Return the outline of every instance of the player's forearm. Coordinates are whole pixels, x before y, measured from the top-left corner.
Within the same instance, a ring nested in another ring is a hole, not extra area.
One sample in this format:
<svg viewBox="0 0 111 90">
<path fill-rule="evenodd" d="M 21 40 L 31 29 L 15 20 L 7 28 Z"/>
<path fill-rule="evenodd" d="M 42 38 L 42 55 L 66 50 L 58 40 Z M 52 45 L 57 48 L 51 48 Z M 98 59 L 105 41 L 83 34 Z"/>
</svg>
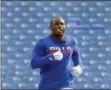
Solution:
<svg viewBox="0 0 111 90">
<path fill-rule="evenodd" d="M 72 57 L 72 61 L 73 59 L 74 66 L 76 66 L 80 64 L 80 57 L 78 52 L 73 52 Z"/>
<path fill-rule="evenodd" d="M 31 66 L 33 69 L 37 68 L 41 68 L 43 66 L 52 62 L 53 62 L 54 57 L 52 56 L 54 55 L 50 54 L 49 55 L 42 57 L 40 57 L 34 56 L 31 61 Z"/>
<path fill-rule="evenodd" d="M 81 62 L 80 58 L 79 53 L 78 51 L 74 52 L 73 51 L 72 58 L 72 59 L 74 63 L 74 67 L 72 69 L 72 74 L 77 77 L 81 75 L 83 71 L 82 67 L 81 66 Z"/>
</svg>

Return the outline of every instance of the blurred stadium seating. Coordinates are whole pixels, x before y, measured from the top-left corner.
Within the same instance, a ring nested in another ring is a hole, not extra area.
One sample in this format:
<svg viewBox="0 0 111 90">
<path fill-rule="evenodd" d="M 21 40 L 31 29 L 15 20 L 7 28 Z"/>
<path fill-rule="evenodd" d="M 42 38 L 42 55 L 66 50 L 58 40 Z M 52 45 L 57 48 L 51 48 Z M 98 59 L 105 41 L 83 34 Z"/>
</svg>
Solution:
<svg viewBox="0 0 111 90">
<path fill-rule="evenodd" d="M 110 89 L 111 87 L 111 41 L 110 43 L 111 37 L 111 1 L 58 1 L 2 1 L 2 9 L 1 7 L 2 13 L 2 89 L 37 89 L 40 78 L 39 73 L 39 69 L 33 70 L 31 69 L 30 64 L 31 57 L 34 46 L 39 39 L 44 37 L 50 34 L 49 27 L 50 20 L 55 16 L 59 16 L 63 17 L 66 21 L 67 25 L 66 31 L 66 35 L 70 35 L 74 36 L 78 40 L 78 44 L 79 46 L 84 67 L 84 72 L 82 76 L 80 78 L 76 79 L 74 77 L 74 87 L 78 89 Z"/>
</svg>

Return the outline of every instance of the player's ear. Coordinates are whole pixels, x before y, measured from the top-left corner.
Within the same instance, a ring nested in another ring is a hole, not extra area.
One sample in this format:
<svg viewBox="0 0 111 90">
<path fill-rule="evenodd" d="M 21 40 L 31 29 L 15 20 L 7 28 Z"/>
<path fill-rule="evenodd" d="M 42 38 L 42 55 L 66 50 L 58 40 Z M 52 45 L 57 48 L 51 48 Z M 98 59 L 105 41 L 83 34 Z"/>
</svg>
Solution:
<svg viewBox="0 0 111 90">
<path fill-rule="evenodd" d="M 51 22 L 49 28 L 51 31 L 52 24 Z"/>
<path fill-rule="evenodd" d="M 51 31 L 52 21 L 52 20 L 51 20 L 49 28 Z"/>
<path fill-rule="evenodd" d="M 49 28 L 52 33 L 52 27 L 51 24 Z"/>
<path fill-rule="evenodd" d="M 51 24 L 49 27 L 50 31 L 51 29 Z"/>
<path fill-rule="evenodd" d="M 50 31 L 51 29 L 51 24 L 49 27 Z"/>
</svg>

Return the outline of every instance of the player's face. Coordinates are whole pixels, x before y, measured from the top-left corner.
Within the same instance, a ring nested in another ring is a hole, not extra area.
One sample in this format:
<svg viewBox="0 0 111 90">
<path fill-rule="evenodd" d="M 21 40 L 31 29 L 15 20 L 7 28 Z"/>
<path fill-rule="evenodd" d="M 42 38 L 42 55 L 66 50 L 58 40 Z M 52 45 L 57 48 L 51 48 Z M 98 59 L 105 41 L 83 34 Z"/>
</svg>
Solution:
<svg viewBox="0 0 111 90">
<path fill-rule="evenodd" d="M 54 20 L 51 26 L 51 30 L 54 35 L 61 36 L 64 34 L 65 28 L 65 23 L 63 19 L 58 19 Z"/>
</svg>

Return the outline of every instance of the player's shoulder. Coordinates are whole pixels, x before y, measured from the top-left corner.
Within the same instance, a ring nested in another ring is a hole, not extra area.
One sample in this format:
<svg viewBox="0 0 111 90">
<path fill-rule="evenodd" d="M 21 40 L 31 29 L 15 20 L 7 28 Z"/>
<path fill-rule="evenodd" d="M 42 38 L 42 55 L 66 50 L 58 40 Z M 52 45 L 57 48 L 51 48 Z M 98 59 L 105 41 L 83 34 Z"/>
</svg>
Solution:
<svg viewBox="0 0 111 90">
<path fill-rule="evenodd" d="M 74 36 L 70 35 L 67 35 L 66 38 L 69 43 L 77 44 L 77 40 Z"/>
<path fill-rule="evenodd" d="M 48 41 L 49 37 L 50 36 L 44 36 L 46 37 L 41 37 L 38 42 L 38 43 L 42 43 L 43 44 Z"/>
</svg>

